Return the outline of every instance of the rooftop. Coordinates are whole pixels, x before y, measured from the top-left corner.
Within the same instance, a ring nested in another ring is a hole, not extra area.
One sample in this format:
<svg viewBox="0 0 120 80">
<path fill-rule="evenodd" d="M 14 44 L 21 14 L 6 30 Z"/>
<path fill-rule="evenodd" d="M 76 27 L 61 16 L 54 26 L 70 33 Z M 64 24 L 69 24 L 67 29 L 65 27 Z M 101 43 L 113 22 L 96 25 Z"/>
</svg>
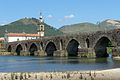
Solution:
<svg viewBox="0 0 120 80">
<path fill-rule="evenodd" d="M 40 35 L 36 34 L 32 34 L 22 33 L 8 33 L 7 36 L 18 37 L 24 37 L 22 36 L 27 37 L 38 37 Z"/>
</svg>

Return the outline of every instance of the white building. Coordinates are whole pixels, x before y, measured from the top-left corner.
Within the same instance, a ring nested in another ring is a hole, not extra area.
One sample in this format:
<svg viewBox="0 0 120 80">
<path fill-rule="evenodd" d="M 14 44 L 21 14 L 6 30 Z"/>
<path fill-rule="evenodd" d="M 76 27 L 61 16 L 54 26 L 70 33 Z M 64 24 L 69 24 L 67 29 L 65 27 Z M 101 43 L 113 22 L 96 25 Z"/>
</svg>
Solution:
<svg viewBox="0 0 120 80">
<path fill-rule="evenodd" d="M 8 42 L 20 41 L 25 40 L 36 39 L 40 36 L 37 34 L 32 34 L 20 33 L 8 33 L 6 34 L 5 35 L 5 40 Z"/>
</svg>

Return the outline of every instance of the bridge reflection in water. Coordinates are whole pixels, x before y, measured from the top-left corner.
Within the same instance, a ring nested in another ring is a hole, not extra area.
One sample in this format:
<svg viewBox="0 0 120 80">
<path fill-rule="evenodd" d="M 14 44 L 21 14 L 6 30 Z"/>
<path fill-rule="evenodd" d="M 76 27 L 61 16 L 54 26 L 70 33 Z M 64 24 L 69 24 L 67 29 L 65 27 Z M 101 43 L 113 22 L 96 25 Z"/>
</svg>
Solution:
<svg viewBox="0 0 120 80">
<path fill-rule="evenodd" d="M 31 72 L 48 71 L 72 71 L 76 70 L 74 71 L 83 70 L 101 70 L 105 69 L 118 68 L 120 67 L 120 61 L 114 60 L 111 58 L 107 59 L 109 58 L 91 58 L 85 59 L 87 58 L 71 57 L 46 57 L 30 56 L 0 56 L 0 72 L 29 72 L 33 71 Z"/>
</svg>

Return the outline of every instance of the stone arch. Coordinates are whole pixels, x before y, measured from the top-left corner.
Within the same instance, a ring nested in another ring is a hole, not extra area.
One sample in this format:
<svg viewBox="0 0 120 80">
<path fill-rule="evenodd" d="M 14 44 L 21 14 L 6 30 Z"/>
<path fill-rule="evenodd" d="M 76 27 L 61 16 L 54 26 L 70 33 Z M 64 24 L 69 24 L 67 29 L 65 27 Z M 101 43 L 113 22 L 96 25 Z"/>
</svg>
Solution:
<svg viewBox="0 0 120 80">
<path fill-rule="evenodd" d="M 12 49 L 11 45 L 9 45 L 7 51 L 10 52 L 12 51 Z"/>
<path fill-rule="evenodd" d="M 17 55 L 21 55 L 20 54 L 23 49 L 22 45 L 20 44 L 18 44 L 16 48 L 16 51 Z"/>
<path fill-rule="evenodd" d="M 66 49 L 68 54 L 68 56 L 78 56 L 78 50 L 80 47 L 79 42 L 77 40 L 73 39 L 71 40 L 70 40 L 68 44 Z"/>
<path fill-rule="evenodd" d="M 89 48 L 90 46 L 90 42 L 88 38 L 86 40 L 86 47 Z"/>
<path fill-rule="evenodd" d="M 36 51 L 38 51 L 38 48 L 36 43 L 32 43 L 30 46 L 29 50 L 30 54 L 30 56 L 34 56 Z"/>
<path fill-rule="evenodd" d="M 111 40 L 107 37 L 106 36 L 102 36 L 102 37 L 98 39 L 94 47 L 95 53 L 97 58 L 98 57 L 108 57 L 109 56 L 107 52 L 107 47 L 110 47 L 109 43 L 110 44 L 112 44 Z"/>
<path fill-rule="evenodd" d="M 54 51 L 58 50 L 57 49 L 55 43 L 54 44 L 51 40 L 46 46 L 45 51 L 47 54 L 47 56 L 53 56 L 54 55 Z"/>
</svg>

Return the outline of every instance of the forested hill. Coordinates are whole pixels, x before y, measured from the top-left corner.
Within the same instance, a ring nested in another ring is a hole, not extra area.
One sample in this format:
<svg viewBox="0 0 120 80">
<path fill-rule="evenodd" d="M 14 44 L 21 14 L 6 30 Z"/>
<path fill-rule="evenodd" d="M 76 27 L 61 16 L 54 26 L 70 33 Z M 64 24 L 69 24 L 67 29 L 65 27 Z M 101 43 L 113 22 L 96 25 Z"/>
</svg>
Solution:
<svg viewBox="0 0 120 80">
<path fill-rule="evenodd" d="M 37 33 L 38 21 L 38 19 L 34 18 L 25 18 L 21 19 L 6 25 L 0 26 L 0 35 L 1 37 L 4 36 L 5 31 L 7 28 L 8 32 L 23 33 L 21 32 L 31 33 Z M 45 26 L 45 36 L 52 36 L 61 35 L 64 33 L 51 26 L 45 23 L 44 22 Z"/>
</svg>

